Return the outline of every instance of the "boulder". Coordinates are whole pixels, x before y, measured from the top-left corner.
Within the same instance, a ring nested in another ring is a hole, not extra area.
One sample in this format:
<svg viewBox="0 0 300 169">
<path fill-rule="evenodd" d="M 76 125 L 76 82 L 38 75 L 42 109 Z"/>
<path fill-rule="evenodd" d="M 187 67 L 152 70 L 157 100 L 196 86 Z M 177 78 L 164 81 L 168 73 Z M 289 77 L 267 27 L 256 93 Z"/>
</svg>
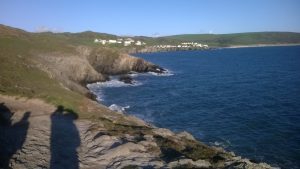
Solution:
<svg viewBox="0 0 300 169">
<path fill-rule="evenodd" d="M 119 81 L 121 81 L 127 84 L 133 84 L 133 79 L 128 75 L 122 75 L 119 77 Z"/>
</svg>

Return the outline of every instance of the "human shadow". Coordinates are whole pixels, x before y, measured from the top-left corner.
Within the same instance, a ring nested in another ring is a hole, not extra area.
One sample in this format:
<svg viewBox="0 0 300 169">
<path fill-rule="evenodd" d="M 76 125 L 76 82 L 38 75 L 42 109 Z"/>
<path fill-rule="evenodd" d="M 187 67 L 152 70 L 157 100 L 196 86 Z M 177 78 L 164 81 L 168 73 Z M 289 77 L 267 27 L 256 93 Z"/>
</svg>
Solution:
<svg viewBox="0 0 300 169">
<path fill-rule="evenodd" d="M 28 129 L 29 127 L 29 123 L 28 119 L 29 119 L 31 113 L 29 112 L 25 112 L 22 117 L 18 122 L 14 123 L 12 122 L 12 118 L 14 114 L 15 113 L 11 112 L 9 108 L 4 105 L 4 103 L 0 103 L 0 169 L 6 169 L 10 168 L 9 164 L 12 157 L 17 151 L 21 149 L 25 141 L 27 134 Z"/>
<path fill-rule="evenodd" d="M 61 168 L 68 169 L 68 168 L 73 169 L 79 169 L 79 161 L 77 151 L 76 149 L 80 146 L 80 139 L 78 130 L 74 123 L 74 122 L 78 117 L 76 113 L 69 109 L 66 109 L 62 106 L 58 106 L 55 112 L 52 113 L 51 118 L 51 135 L 50 142 L 51 155 L 50 168 L 53 169 Z"/>
</svg>

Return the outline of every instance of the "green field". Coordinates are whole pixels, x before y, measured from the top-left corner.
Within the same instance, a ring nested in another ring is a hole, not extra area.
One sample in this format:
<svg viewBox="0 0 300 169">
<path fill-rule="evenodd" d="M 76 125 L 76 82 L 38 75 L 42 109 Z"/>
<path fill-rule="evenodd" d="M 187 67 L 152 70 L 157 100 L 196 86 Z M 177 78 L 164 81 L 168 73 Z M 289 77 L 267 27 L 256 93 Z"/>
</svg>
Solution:
<svg viewBox="0 0 300 169">
<path fill-rule="evenodd" d="M 222 47 L 224 46 L 245 45 L 267 44 L 299 44 L 300 42 L 300 33 L 282 32 L 256 32 L 254 33 L 246 33 L 224 34 L 191 34 L 177 35 L 164 37 L 164 38 L 169 39 L 171 39 L 181 41 L 189 41 L 201 43 L 210 45 L 211 46 L 218 46 Z"/>
</svg>

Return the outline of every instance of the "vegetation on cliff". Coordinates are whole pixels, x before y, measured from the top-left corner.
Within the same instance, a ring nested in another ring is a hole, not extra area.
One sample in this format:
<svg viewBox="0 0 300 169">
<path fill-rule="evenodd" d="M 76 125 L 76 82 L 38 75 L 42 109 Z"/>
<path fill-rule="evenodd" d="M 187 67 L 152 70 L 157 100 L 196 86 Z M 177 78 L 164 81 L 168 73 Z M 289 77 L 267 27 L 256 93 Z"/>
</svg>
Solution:
<svg viewBox="0 0 300 169">
<path fill-rule="evenodd" d="M 224 46 L 245 45 L 271 44 L 299 44 L 300 42 L 300 33 L 284 32 L 254 32 L 252 33 L 245 33 L 223 34 L 191 34 L 177 35 L 164 37 L 164 38 L 183 41 L 191 41 L 208 44 L 210 46 L 222 47 Z"/>
<path fill-rule="evenodd" d="M 100 48 L 80 39 L 95 35 L 90 32 L 79 34 L 30 33 L 17 29 L 4 26 L 0 26 L 0 104 L 0 129 L 1 133 L 0 138 L 0 167 L 27 168 L 65 168 L 71 166 L 78 168 L 112 168 L 135 167 L 139 166 L 157 168 L 241 168 L 245 167 L 266 169 L 271 167 L 266 164 L 256 164 L 248 160 L 227 152 L 220 148 L 210 147 L 198 141 L 186 132 L 176 134 L 168 130 L 154 127 L 134 117 L 114 112 L 92 100 L 88 98 L 90 92 L 85 88 L 86 83 L 106 80 L 110 74 L 123 74 L 132 71 L 142 72 L 153 71 L 160 72 L 164 70 L 158 66 L 141 59 L 122 53 L 115 49 L 107 48 Z M 2 121 L 8 121 L 8 125 L 2 125 Z M 19 144 L 10 144 L 15 142 Z"/>
<path fill-rule="evenodd" d="M 18 95 L 28 97 L 36 97 L 44 99 L 57 105 L 64 103 L 64 106 L 77 110 L 78 100 L 82 99 L 82 95 L 88 95 L 89 93 L 85 86 L 87 83 L 107 80 L 109 74 L 118 74 L 127 73 L 131 71 L 141 71 L 156 70 L 157 66 L 138 58 L 122 53 L 115 49 L 107 48 L 103 48 L 91 45 L 83 45 L 87 42 L 79 40 L 83 38 L 89 39 L 94 34 L 90 32 L 85 32 L 79 35 L 75 34 L 31 33 L 2 25 L 0 28 L 0 55 L 1 59 L 0 68 L 1 73 L 0 82 L 0 93 L 10 95 Z"/>
</svg>

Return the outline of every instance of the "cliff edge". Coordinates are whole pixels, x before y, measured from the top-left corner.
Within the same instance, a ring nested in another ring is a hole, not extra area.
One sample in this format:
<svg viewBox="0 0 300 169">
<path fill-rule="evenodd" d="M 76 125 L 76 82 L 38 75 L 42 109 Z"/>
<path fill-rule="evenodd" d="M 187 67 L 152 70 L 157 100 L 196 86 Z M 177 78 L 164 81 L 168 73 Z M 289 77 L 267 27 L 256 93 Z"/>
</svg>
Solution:
<svg viewBox="0 0 300 169">
<path fill-rule="evenodd" d="M 262 163 L 258 164 L 216 147 L 211 147 L 202 143 L 187 132 L 175 133 L 167 129 L 154 127 L 135 117 L 112 111 L 106 107 L 90 99 L 91 95 L 85 86 L 88 83 L 107 80 L 109 75 L 124 74 L 131 71 L 142 72 L 152 71 L 160 74 L 165 69 L 144 60 L 122 53 L 115 49 L 98 47 L 75 43 L 71 35 L 47 33 L 30 33 L 20 30 L 0 25 L 0 109 L 0 168 L 229 168 L 266 169 L 271 168 L 268 164 Z"/>
</svg>

